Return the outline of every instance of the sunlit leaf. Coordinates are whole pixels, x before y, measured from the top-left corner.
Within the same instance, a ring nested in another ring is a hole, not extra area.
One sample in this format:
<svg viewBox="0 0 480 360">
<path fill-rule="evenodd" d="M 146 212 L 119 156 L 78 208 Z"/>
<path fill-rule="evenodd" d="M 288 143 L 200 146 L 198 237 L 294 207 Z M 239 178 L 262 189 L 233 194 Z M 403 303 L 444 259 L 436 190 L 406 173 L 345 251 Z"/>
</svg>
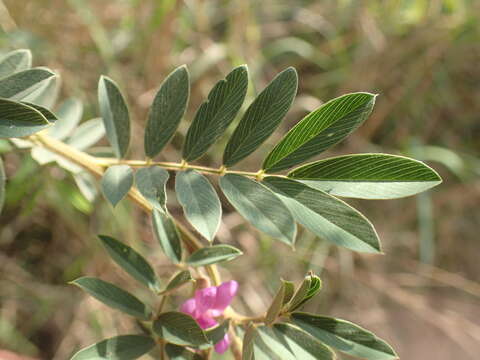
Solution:
<svg viewBox="0 0 480 360">
<path fill-rule="evenodd" d="M 183 65 L 173 71 L 164 81 L 161 85 L 154 99 L 149 115 L 145 131 L 144 143 L 146 156 L 152 158 L 158 155 L 174 134 L 185 112 L 188 101 L 190 89 L 188 69 Z"/>
<path fill-rule="evenodd" d="M 263 169 L 269 173 L 280 171 L 301 163 L 310 158 L 320 153 L 344 139 L 367 119 L 373 108 L 376 96 L 369 93 L 352 93 L 334 99 L 326 103 L 319 108 L 308 115 L 289 131 L 285 136 L 268 155 L 263 164 Z"/>
<path fill-rule="evenodd" d="M 307 333 L 293 325 L 285 323 L 278 323 L 273 326 L 273 330 L 280 342 L 285 344 L 285 345 L 295 357 L 295 359 L 310 360 L 331 360 L 335 359 L 335 355 L 329 348 Z"/>
<path fill-rule="evenodd" d="M 50 109 L 54 106 L 58 98 L 59 93 L 60 89 L 60 75 L 56 75 L 42 81 L 36 86 L 34 90 L 27 95 L 21 97 L 21 101 L 32 103 Z"/>
<path fill-rule="evenodd" d="M 291 178 L 298 179 L 310 186 L 327 192 L 332 195 L 367 199 L 393 199 L 413 195 L 426 190 L 441 183 L 441 179 L 435 171 L 426 165 L 419 161 L 400 156 L 384 154 L 357 154 L 330 158 L 311 163 L 295 169 L 287 175 Z"/>
<path fill-rule="evenodd" d="M 147 261 L 137 252 L 130 247 L 119 241 L 104 235 L 98 235 L 99 238 L 110 256 L 117 264 L 138 281 L 155 291 L 159 291 L 159 285 L 158 280 L 153 269 Z"/>
<path fill-rule="evenodd" d="M 302 283 L 294 294 L 290 302 L 288 307 L 288 311 L 293 311 L 301 306 L 308 301 L 320 291 L 322 286 L 322 282 L 318 276 L 312 274 L 308 274 L 305 278 Z"/>
<path fill-rule="evenodd" d="M 276 195 L 269 189 L 256 181 L 240 175 L 228 174 L 220 178 L 220 185 L 223 192 L 229 201 L 243 217 L 249 221 L 254 226 L 265 233 L 288 244 L 293 246 L 296 233 L 296 225 L 292 215 L 288 209 Z"/>
<path fill-rule="evenodd" d="M 264 183 L 268 185 L 284 202 L 290 210 L 298 222 L 317 235 L 336 244 L 356 251 L 373 253 L 377 253 L 381 251 L 378 236 L 372 224 L 359 212 L 344 202 L 322 191 L 311 188 L 304 184 L 290 179 L 279 177 L 269 176 L 264 179 Z"/>
<path fill-rule="evenodd" d="M 249 107 L 230 139 L 225 149 L 223 157 L 223 164 L 228 167 L 232 166 L 249 155 L 254 151 L 273 133 L 280 123 L 291 106 L 296 94 L 298 81 L 298 77 L 295 68 L 289 67 L 274 78 L 269 84 L 257 97 Z"/>
<path fill-rule="evenodd" d="M 7 98 L 18 101 L 21 100 L 41 86 L 43 81 L 55 75 L 51 70 L 41 67 L 21 71 L 0 80 L 0 97 Z"/>
<path fill-rule="evenodd" d="M 186 161 L 192 161 L 202 156 L 215 141 L 219 138 L 234 119 L 243 103 L 246 94 L 248 83 L 248 74 L 247 67 L 244 65 L 236 68 L 226 76 L 226 78 L 219 81 L 210 92 L 207 99 L 199 108 L 187 133 L 183 149 L 183 159 Z"/>
<path fill-rule="evenodd" d="M 180 171 L 176 174 L 175 189 L 178 201 L 182 206 L 187 219 L 200 234 L 210 241 L 212 241 L 219 227 L 222 213 L 221 203 L 215 190 L 206 177 L 194 170 Z"/>
<path fill-rule="evenodd" d="M 160 314 L 154 322 L 153 327 L 154 332 L 161 338 L 171 343 L 179 345 L 198 346 L 209 343 L 205 333 L 194 319 L 190 316 L 184 313 L 171 311 Z"/>
<path fill-rule="evenodd" d="M 177 228 L 174 222 L 168 213 L 154 209 L 153 208 L 152 215 L 153 229 L 157 239 L 165 254 L 171 260 L 175 263 L 181 262 L 182 254 L 182 250 L 180 236 Z"/>
<path fill-rule="evenodd" d="M 0 60 L 0 79 L 18 72 L 26 70 L 30 68 L 32 63 L 32 55 L 30 50 L 26 49 L 19 49 L 10 52 L 4 55 Z"/>
<path fill-rule="evenodd" d="M 296 312 L 291 315 L 293 322 L 305 331 L 325 344 L 335 348 L 350 355 L 371 360 L 379 360 L 394 359 L 398 357 L 392 348 L 387 343 L 370 332 L 350 322 L 344 320 L 321 316 L 306 313 Z"/>
<path fill-rule="evenodd" d="M 54 138 L 59 140 L 63 140 L 67 138 L 75 129 L 80 121 L 83 113 L 83 105 L 81 101 L 75 98 L 69 98 L 61 104 L 56 112 L 58 119 L 54 126 L 48 129 L 48 135 Z"/>
<path fill-rule="evenodd" d="M 101 185 L 102 191 L 104 195 L 111 204 L 115 207 L 118 203 L 121 200 L 125 197 L 132 186 L 134 181 L 134 177 L 132 169 L 127 165 L 115 165 L 109 167 L 104 174 L 101 181 Z"/>
<path fill-rule="evenodd" d="M 191 266 L 202 266 L 214 264 L 223 262 L 230 261 L 243 254 L 243 252 L 236 248 L 232 246 L 228 245 L 212 245 L 214 246 L 204 247 L 196 251 L 187 259 L 187 263 Z"/>
<path fill-rule="evenodd" d="M 98 100 L 99 102 L 101 115 L 103 120 L 108 140 L 118 158 L 123 158 L 127 152 L 130 140 L 130 120 L 128 108 L 124 98 L 117 84 L 111 79 L 105 76 L 102 76 L 99 81 L 98 88 Z"/>
<path fill-rule="evenodd" d="M 139 335 L 121 335 L 104 340 L 81 350 L 74 355 L 70 360 L 131 360 L 136 359 L 152 350 L 156 344 L 154 340 L 150 337 Z"/>
<path fill-rule="evenodd" d="M 149 202 L 155 208 L 162 211 L 166 211 L 166 184 L 169 178 L 169 173 L 164 169 L 157 166 L 140 168 L 135 175 L 135 182 L 137 187 L 140 192 Z"/>
<path fill-rule="evenodd" d="M 151 310 L 137 298 L 128 292 L 108 282 L 92 277 L 82 277 L 71 282 L 73 284 L 78 286 L 98 300 L 112 308 L 117 309 L 127 314 L 143 320 L 149 320 L 151 316 Z"/>
<path fill-rule="evenodd" d="M 28 105 L 5 99 L 0 98 L 0 137 L 6 138 L 23 137 L 31 135 L 52 125 L 40 111 L 33 107 Z"/>
<path fill-rule="evenodd" d="M 69 145 L 79 150 L 85 150 L 89 148 L 93 145 L 97 143 L 105 134 L 105 128 L 103 122 L 101 118 L 93 118 L 82 123 L 75 129 L 71 135 L 66 141 Z"/>
</svg>

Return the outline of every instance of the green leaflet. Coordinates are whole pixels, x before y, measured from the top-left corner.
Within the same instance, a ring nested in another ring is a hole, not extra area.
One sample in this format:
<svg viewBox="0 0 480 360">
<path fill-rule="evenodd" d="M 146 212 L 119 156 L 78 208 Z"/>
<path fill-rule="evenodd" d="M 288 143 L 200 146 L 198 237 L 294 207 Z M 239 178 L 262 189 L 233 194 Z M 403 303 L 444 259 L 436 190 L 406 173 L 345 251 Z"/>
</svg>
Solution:
<svg viewBox="0 0 480 360">
<path fill-rule="evenodd" d="M 59 120 L 48 130 L 48 135 L 54 138 L 59 140 L 63 140 L 67 138 L 76 128 L 81 119 L 83 112 L 83 105 L 81 101 L 75 98 L 69 98 L 61 104 L 56 112 Z"/>
<path fill-rule="evenodd" d="M 180 312 L 171 311 L 160 314 L 154 322 L 153 327 L 154 332 L 161 338 L 171 343 L 179 345 L 196 346 L 204 345 L 209 343 L 205 333 L 191 316 Z"/>
<path fill-rule="evenodd" d="M 157 166 L 153 166 L 151 167 L 141 168 L 136 172 L 135 177 L 136 186 L 140 192 L 149 202 L 154 208 L 166 212 L 166 184 L 169 178 L 169 172 Z"/>
<path fill-rule="evenodd" d="M 304 184 L 290 179 L 271 176 L 264 178 L 264 183 L 270 187 L 284 202 L 293 214 L 296 220 L 317 235 L 338 245 L 357 251 L 364 252 L 377 253 L 381 251 L 378 236 L 372 224 L 359 212 L 344 202 L 322 191 L 311 188 Z"/>
<path fill-rule="evenodd" d="M 319 277 L 313 274 L 308 274 L 304 279 L 302 283 L 293 295 L 288 305 L 288 310 L 289 312 L 293 311 L 301 306 L 309 300 L 318 293 L 321 289 L 322 283 Z"/>
<path fill-rule="evenodd" d="M 153 229 L 157 239 L 164 252 L 166 256 L 176 264 L 181 262 L 182 254 L 182 250 L 180 238 L 177 228 L 174 222 L 167 212 L 160 211 L 153 208 L 152 215 Z"/>
<path fill-rule="evenodd" d="M 193 282 L 194 280 L 191 274 L 188 270 L 183 270 L 185 271 L 181 271 L 174 275 L 165 288 L 160 292 L 163 294 L 171 291 L 174 290 L 183 285 L 190 282 Z"/>
<path fill-rule="evenodd" d="M 344 139 L 367 119 L 373 108 L 376 96 L 369 93 L 354 93 L 341 96 L 324 104 L 316 110 L 310 113 L 288 132 L 282 140 L 277 144 L 264 161 L 263 168 L 266 172 L 271 173 L 286 169 L 303 162 L 308 159 L 320 153 Z"/>
<path fill-rule="evenodd" d="M 350 322 L 344 320 L 320 316 L 306 313 L 297 312 L 290 315 L 295 324 L 314 337 L 324 343 L 350 355 L 371 360 L 379 360 L 394 359 L 398 357 L 392 348 L 387 343 L 370 332 Z"/>
<path fill-rule="evenodd" d="M 222 212 L 221 204 L 216 191 L 205 176 L 194 170 L 189 170 L 176 173 L 175 188 L 178 201 L 183 208 L 186 218 L 199 233 L 211 242 L 219 228 Z"/>
<path fill-rule="evenodd" d="M 125 313 L 145 321 L 149 320 L 152 314 L 150 309 L 137 298 L 128 292 L 108 282 L 103 281 L 103 280 L 91 277 L 82 277 L 71 282 L 71 283 L 80 287 L 98 300 L 112 308 L 117 309 Z"/>
<path fill-rule="evenodd" d="M 287 244 L 293 246 L 296 233 L 296 225 L 292 215 L 288 209 L 276 195 L 268 188 L 261 184 L 244 176 L 232 174 L 228 174 L 220 178 L 220 186 L 223 192 L 229 201 L 244 218 L 257 228 L 267 234 Z"/>
<path fill-rule="evenodd" d="M 274 132 L 288 111 L 292 104 L 296 94 L 298 82 L 298 78 L 295 68 L 289 67 L 277 75 L 257 97 L 249 107 L 234 132 L 226 146 L 223 157 L 223 164 L 228 167 L 232 166 L 252 153 Z"/>
<path fill-rule="evenodd" d="M 295 169 L 289 173 L 288 177 L 300 180 L 310 186 L 327 192 L 332 195 L 368 199 L 393 199 L 413 195 L 440 184 L 442 180 L 436 172 L 422 162 L 401 156 L 382 154 L 357 154 L 334 157 L 311 163 Z"/>
<path fill-rule="evenodd" d="M 146 156 L 152 158 L 158 155 L 174 134 L 185 112 L 188 102 L 190 89 L 189 80 L 189 74 L 185 64 L 174 70 L 162 83 L 155 97 L 151 107 L 145 131 L 144 144 Z"/>
<path fill-rule="evenodd" d="M 243 252 L 236 248 L 232 246 L 228 245 L 212 245 L 214 246 L 206 247 L 202 248 L 194 252 L 187 260 L 187 264 L 194 267 L 209 265 L 223 262 L 230 261 L 243 254 Z"/>
<path fill-rule="evenodd" d="M 192 161 L 202 156 L 215 141 L 219 138 L 234 119 L 243 103 L 246 93 L 248 85 L 248 74 L 247 67 L 244 65 L 234 69 L 227 75 L 225 79 L 218 81 L 210 92 L 207 99 L 200 107 L 197 112 L 187 133 L 183 149 L 183 159 L 186 161 Z"/>
<path fill-rule="evenodd" d="M 329 348 L 307 333 L 295 326 L 287 323 L 278 323 L 273 326 L 273 330 L 279 342 L 283 344 L 295 357 L 295 359 L 310 360 L 332 360 L 336 358 L 334 353 Z"/>
<path fill-rule="evenodd" d="M 118 85 L 111 79 L 105 76 L 102 76 L 99 81 L 98 88 L 98 98 L 101 114 L 104 124 L 108 140 L 118 158 L 123 158 L 126 154 L 129 146 L 130 138 L 130 119 L 127 105 L 124 98 L 119 89 Z"/>
<path fill-rule="evenodd" d="M 17 101 L 21 100 L 41 86 L 43 81 L 56 75 L 50 69 L 39 67 L 18 72 L 0 80 L 0 97 L 5 98 L 9 98 Z"/>
<path fill-rule="evenodd" d="M 5 173 L 2 159 L 0 156 L 0 215 L 1 213 L 3 208 L 5 196 L 6 174 L 5 176 Z"/>
<path fill-rule="evenodd" d="M 57 100 L 59 94 L 60 88 L 60 76 L 56 75 L 40 82 L 29 94 L 25 96 L 19 97 L 23 102 L 27 102 L 42 106 L 49 109 L 53 108 Z"/>
<path fill-rule="evenodd" d="M 285 282 L 282 279 L 280 287 L 273 300 L 267 311 L 265 318 L 265 324 L 267 325 L 271 325 L 277 318 L 281 311 L 284 304 L 284 303 L 286 288 Z"/>
<path fill-rule="evenodd" d="M 18 72 L 26 70 L 30 68 L 32 63 L 32 55 L 30 50 L 26 49 L 20 49 L 9 52 L 0 59 L 0 79 Z"/>
<path fill-rule="evenodd" d="M 154 340 L 150 337 L 139 335 L 121 335 L 104 340 L 78 351 L 70 360 L 131 360 L 136 359 L 152 350 L 156 344 Z"/>
<path fill-rule="evenodd" d="M 165 350 L 170 360 L 203 360 L 202 356 L 193 352 L 182 346 L 174 345 L 176 344 L 167 343 L 165 346 Z"/>
<path fill-rule="evenodd" d="M 93 145 L 97 143 L 105 134 L 105 128 L 103 122 L 101 118 L 93 118 L 82 123 L 76 128 L 66 142 L 71 146 L 79 150 L 84 150 L 89 148 Z"/>
<path fill-rule="evenodd" d="M 109 167 L 104 174 L 101 181 L 101 185 L 102 191 L 104 195 L 111 204 L 115 207 L 118 203 L 121 200 L 125 197 L 132 186 L 134 181 L 134 177 L 132 169 L 127 165 L 115 165 Z"/>
<path fill-rule="evenodd" d="M 254 360 L 254 341 L 255 339 L 258 335 L 256 329 L 253 325 L 249 325 L 246 330 L 245 334 L 244 335 L 242 349 L 242 360 Z"/>
<path fill-rule="evenodd" d="M 149 288 L 154 291 L 159 291 L 160 286 L 159 285 L 158 280 L 153 269 L 147 261 L 137 252 L 130 247 L 119 241 L 111 237 L 103 235 L 98 236 L 111 258 L 122 268 L 135 279 Z"/>
<path fill-rule="evenodd" d="M 52 125 L 52 124 L 36 107 L 5 99 L 0 98 L 0 138 L 6 138 L 23 137 L 31 135 Z"/>
</svg>

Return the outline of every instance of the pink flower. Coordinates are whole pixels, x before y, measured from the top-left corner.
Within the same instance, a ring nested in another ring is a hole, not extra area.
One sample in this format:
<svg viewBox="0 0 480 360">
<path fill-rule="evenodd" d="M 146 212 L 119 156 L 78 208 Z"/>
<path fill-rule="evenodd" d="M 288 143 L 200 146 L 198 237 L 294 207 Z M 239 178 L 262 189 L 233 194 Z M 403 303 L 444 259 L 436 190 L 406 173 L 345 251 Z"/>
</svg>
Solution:
<svg viewBox="0 0 480 360">
<path fill-rule="evenodd" d="M 214 318 L 222 315 L 224 311 L 231 303 L 238 289 L 238 283 L 233 280 L 223 283 L 217 287 L 209 287 L 197 290 L 196 289 L 194 298 L 189 299 L 183 303 L 180 309 L 183 312 L 192 316 L 198 323 L 202 329 L 207 329 L 218 325 L 218 323 Z M 226 334 L 222 340 L 215 344 L 215 352 L 222 354 L 229 348 L 230 340 L 228 334 Z"/>
</svg>

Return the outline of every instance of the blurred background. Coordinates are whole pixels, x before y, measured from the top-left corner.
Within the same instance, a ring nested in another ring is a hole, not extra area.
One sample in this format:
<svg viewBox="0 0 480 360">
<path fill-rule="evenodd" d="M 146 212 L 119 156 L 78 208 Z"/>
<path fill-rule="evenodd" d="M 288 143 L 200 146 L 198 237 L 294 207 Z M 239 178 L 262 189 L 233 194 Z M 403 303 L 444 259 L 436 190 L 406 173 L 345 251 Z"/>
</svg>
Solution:
<svg viewBox="0 0 480 360">
<path fill-rule="evenodd" d="M 192 77 L 192 91 L 189 109 L 178 133 L 159 159 L 179 162 L 182 140 L 194 113 L 214 83 L 236 65 L 247 63 L 251 79 L 247 104 L 280 70 L 293 65 L 299 71 L 299 91 L 295 103 L 279 130 L 263 147 L 237 166 L 241 169 L 256 171 L 267 152 L 292 125 L 323 102 L 347 92 L 366 91 L 380 94 L 371 118 L 351 137 L 322 156 L 364 152 L 382 152 L 407 155 L 427 162 L 441 174 L 445 182 L 433 190 L 416 197 L 385 201 L 347 200 L 373 222 L 382 238 L 385 254 L 376 256 L 357 254 L 338 248 L 300 229 L 296 252 L 257 233 L 224 201 L 224 218 L 217 240 L 240 247 L 248 254 L 221 270 L 225 279 L 238 279 L 242 288 L 234 306 L 245 313 L 258 314 L 266 310 L 280 278 L 299 281 L 309 269 L 321 274 L 325 289 L 307 310 L 354 321 L 391 343 L 402 359 L 476 360 L 480 349 L 480 243 L 477 236 L 480 223 L 480 1 L 470 0 L 261 0 L 115 0 L 0 0 L 0 52 L 29 47 L 34 54 L 34 65 L 46 65 L 61 74 L 60 100 L 74 96 L 84 103 L 83 121 L 98 116 L 96 89 L 99 76 L 104 73 L 115 79 L 127 95 L 134 121 L 131 159 L 143 159 L 143 130 L 148 110 L 158 85 L 173 68 L 187 63 Z M 0 147 L 8 178 L 6 205 L 0 218 L 0 348 L 38 359 L 68 359 L 74 350 L 104 338 L 136 329 L 130 320 L 90 299 L 67 282 L 82 275 L 99 276 L 132 289 L 141 299 L 144 295 L 107 257 L 94 235 L 101 233 L 113 235 L 143 251 L 164 279 L 173 273 L 151 235 L 149 219 L 126 200 L 114 211 L 100 195 L 91 201 L 79 191 L 70 173 L 55 165 L 38 166 L 27 151 L 19 151 L 3 140 Z M 198 162 L 219 167 L 226 137 Z M 181 219 L 181 210 L 172 191 L 169 198 L 170 211 Z"/>
</svg>

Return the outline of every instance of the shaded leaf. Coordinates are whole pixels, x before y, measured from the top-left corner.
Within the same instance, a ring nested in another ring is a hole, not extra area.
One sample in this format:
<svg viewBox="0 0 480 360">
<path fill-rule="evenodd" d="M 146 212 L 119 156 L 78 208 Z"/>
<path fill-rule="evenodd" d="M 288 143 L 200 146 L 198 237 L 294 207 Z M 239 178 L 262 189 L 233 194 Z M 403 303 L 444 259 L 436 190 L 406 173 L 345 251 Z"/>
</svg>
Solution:
<svg viewBox="0 0 480 360">
<path fill-rule="evenodd" d="M 137 187 L 140 192 L 149 202 L 155 208 L 162 211 L 166 211 L 166 184 L 169 178 L 169 172 L 157 166 L 152 166 L 139 169 L 135 175 L 135 182 Z"/>
<path fill-rule="evenodd" d="M 151 310 L 137 298 L 128 292 L 108 282 L 103 281 L 103 280 L 91 277 L 82 277 L 70 282 L 73 284 L 78 286 L 98 300 L 112 308 L 117 309 L 127 314 L 143 320 L 149 320 L 151 316 Z"/>
<path fill-rule="evenodd" d="M 0 215 L 1 213 L 3 208 L 5 196 L 6 174 L 5 176 L 5 173 L 2 159 L 0 156 Z"/>
<path fill-rule="evenodd" d="M 266 172 L 271 173 L 286 169 L 303 162 L 308 159 L 320 153 L 344 139 L 367 119 L 373 108 L 376 96 L 369 93 L 352 93 L 334 99 L 324 104 L 319 108 L 308 115 L 304 118 L 286 134 L 284 138 L 277 144 L 264 161 L 263 168 Z"/>
<path fill-rule="evenodd" d="M 157 239 L 164 252 L 167 257 L 175 263 L 181 262 L 182 254 L 182 250 L 180 236 L 177 228 L 174 222 L 171 217 L 167 213 L 153 209 L 152 214 L 153 229 Z"/>
<path fill-rule="evenodd" d="M 93 145 L 97 143 L 105 134 L 105 128 L 103 122 L 101 118 L 94 118 L 84 122 L 78 126 L 67 140 L 67 144 L 79 150 L 85 150 L 89 148 Z"/>
<path fill-rule="evenodd" d="M 42 113 L 33 107 L 28 105 L 5 99 L 0 98 L 0 137 L 8 138 L 29 136 L 52 125 Z"/>
<path fill-rule="evenodd" d="M 243 252 L 236 248 L 232 246 L 228 245 L 212 245 L 214 246 L 206 247 L 202 248 L 194 252 L 187 260 L 187 264 L 194 267 L 209 265 L 223 262 L 230 261 L 243 254 Z"/>
<path fill-rule="evenodd" d="M 221 204 L 217 194 L 215 190 L 206 177 L 194 170 L 189 170 L 176 173 L 175 188 L 177 198 L 183 209 L 187 219 L 200 234 L 210 241 L 212 241 L 219 227 L 222 213 Z"/>
<path fill-rule="evenodd" d="M 168 342 L 165 346 L 165 350 L 170 360 L 202 360 L 203 358 L 199 355 L 191 351 L 184 347 L 169 343 Z"/>
<path fill-rule="evenodd" d="M 285 291 L 282 305 L 284 305 L 289 302 L 292 298 L 294 294 L 295 290 L 294 282 L 282 280 L 282 284 L 283 283 L 285 287 Z"/>
<path fill-rule="evenodd" d="M 302 330 L 290 324 L 284 323 L 278 323 L 273 326 L 273 330 L 281 342 L 285 343 L 289 350 L 292 352 L 296 359 L 309 360 L 331 360 L 335 359 L 334 353 L 326 346 Z"/>
<path fill-rule="evenodd" d="M 373 360 L 377 360 L 394 359 L 398 357 L 392 348 L 387 343 L 370 332 L 350 322 L 344 320 L 320 316 L 306 313 L 296 312 L 291 315 L 293 322 L 305 331 L 327 345 L 331 346 L 350 355 Z"/>
<path fill-rule="evenodd" d="M 30 50 L 26 49 L 19 49 L 6 53 L 0 60 L 0 79 L 18 72 L 26 70 L 30 68 L 32 63 L 32 55 Z"/>
<path fill-rule="evenodd" d="M 119 241 L 111 237 L 103 235 L 98 236 L 111 258 L 122 268 L 134 278 L 154 291 L 159 291 L 159 283 L 154 271 L 148 262 L 137 252 L 130 247 Z"/>
<path fill-rule="evenodd" d="M 22 101 L 32 103 L 50 109 L 54 106 L 58 98 L 59 93 L 60 89 L 60 76 L 56 75 L 42 81 L 36 86 L 34 90 L 28 93 L 28 95 L 20 97 Z"/>
<path fill-rule="evenodd" d="M 43 81 L 55 75 L 51 70 L 41 67 L 21 71 L 0 80 L 0 97 L 7 98 L 14 100 L 21 100 L 41 86 Z"/>
<path fill-rule="evenodd" d="M 219 138 L 234 119 L 242 105 L 246 94 L 248 83 L 248 74 L 247 67 L 244 65 L 234 69 L 223 79 L 218 82 L 209 93 L 208 98 L 199 108 L 187 133 L 183 149 L 183 159 L 186 161 L 192 161 L 202 156 L 215 141 Z"/>
<path fill-rule="evenodd" d="M 69 98 L 61 104 L 56 112 L 59 120 L 48 130 L 48 135 L 54 138 L 59 140 L 63 140 L 67 138 L 75 129 L 80 121 L 83 113 L 83 105 L 81 101 L 75 98 Z"/>
<path fill-rule="evenodd" d="M 188 270 L 184 270 L 174 275 L 165 288 L 161 293 L 166 293 L 176 289 L 181 286 L 187 283 L 194 281 L 193 277 L 192 277 L 190 272 Z"/>
<path fill-rule="evenodd" d="M 128 108 L 124 98 L 119 89 L 117 84 L 111 79 L 105 76 L 102 76 L 99 81 L 98 88 L 98 100 L 99 102 L 101 115 L 103 120 L 108 140 L 118 158 L 123 158 L 127 152 L 130 140 L 130 121 Z"/>
<path fill-rule="evenodd" d="M 229 319 L 226 319 L 223 323 L 216 326 L 205 331 L 207 337 L 212 344 L 216 344 L 217 343 L 223 339 L 227 333 L 229 329 L 230 323 Z"/>
<path fill-rule="evenodd" d="M 110 203 L 115 207 L 118 203 L 118 202 L 124 198 L 132 186 L 134 181 L 134 177 L 132 169 L 127 165 L 115 165 L 109 167 L 104 174 L 101 181 L 101 185 L 102 191 L 105 196 Z"/>
<path fill-rule="evenodd" d="M 198 346 L 210 343 L 204 332 L 192 317 L 184 313 L 171 311 L 160 314 L 154 322 L 153 327 L 154 332 L 161 338 L 167 341 L 179 345 Z"/>
<path fill-rule="evenodd" d="M 152 350 L 156 344 L 154 340 L 150 337 L 139 335 L 122 335 L 107 339 L 92 345 L 81 350 L 74 355 L 70 360 L 131 360 L 136 359 Z"/>
<path fill-rule="evenodd" d="M 42 106 L 35 104 L 27 102 L 22 101 L 22 103 L 33 108 L 41 113 L 47 120 L 49 122 L 53 124 L 56 123 L 57 119 L 56 115 L 53 112 L 46 108 Z"/>
<path fill-rule="evenodd" d="M 393 199 L 413 195 L 433 187 L 441 183 L 441 179 L 435 171 L 423 163 L 419 161 L 400 156 L 384 154 L 355 154 L 329 158 L 305 165 L 290 172 L 288 177 L 300 180 L 310 186 L 327 192 L 332 195 L 368 199 Z"/>
<path fill-rule="evenodd" d="M 265 323 L 266 325 L 270 325 L 276 320 L 282 309 L 284 303 L 286 287 L 284 282 L 282 279 L 280 287 L 267 311 L 265 318 Z"/>
<path fill-rule="evenodd" d="M 250 179 L 240 175 L 228 174 L 220 178 L 220 187 L 229 201 L 242 216 L 246 219 L 254 226 L 265 233 L 283 242 L 293 246 L 296 233 L 296 226 L 291 213 L 278 197 L 269 189 L 256 181 Z"/>
<path fill-rule="evenodd" d="M 249 107 L 231 137 L 225 149 L 223 157 L 223 164 L 228 167 L 232 166 L 252 153 L 274 132 L 288 111 L 292 104 L 296 94 L 298 82 L 298 77 L 296 71 L 293 67 L 289 67 L 277 75 L 268 85 L 256 98 Z"/>
<path fill-rule="evenodd" d="M 242 349 L 242 360 L 254 360 L 254 340 L 258 335 L 255 326 L 251 325 L 249 325 L 244 335 Z"/>
<path fill-rule="evenodd" d="M 281 197 L 294 216 L 296 220 L 317 235 L 338 245 L 357 251 L 373 253 L 377 253 L 381 251 L 378 236 L 372 224 L 359 212 L 344 202 L 319 190 L 311 188 L 306 185 L 296 181 L 284 178 L 270 176 L 265 178 L 264 182 Z"/>
<path fill-rule="evenodd" d="M 183 65 L 174 70 L 162 83 L 154 99 L 149 115 L 145 131 L 144 143 L 146 156 L 152 158 L 158 155 L 174 134 L 185 112 L 189 97 L 190 88 L 188 71 L 185 65 Z"/>
</svg>

